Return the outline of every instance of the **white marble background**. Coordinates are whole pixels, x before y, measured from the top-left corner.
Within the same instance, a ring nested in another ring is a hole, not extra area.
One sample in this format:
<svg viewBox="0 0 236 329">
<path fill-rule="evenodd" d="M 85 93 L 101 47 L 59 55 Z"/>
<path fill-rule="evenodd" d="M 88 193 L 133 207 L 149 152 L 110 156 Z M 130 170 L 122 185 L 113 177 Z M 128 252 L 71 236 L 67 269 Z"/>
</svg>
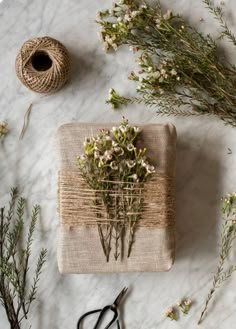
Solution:
<svg viewBox="0 0 236 329">
<path fill-rule="evenodd" d="M 0 205 L 3 205 L 12 186 L 19 186 L 22 193 L 28 200 L 29 207 L 38 202 L 42 207 L 42 216 L 37 229 L 34 247 L 36 251 L 43 246 L 48 247 L 48 260 L 40 282 L 39 297 L 33 306 L 30 319 L 33 329 L 47 329 L 76 328 L 77 319 L 83 312 L 110 303 L 123 286 L 128 286 L 131 291 L 123 307 L 123 328 L 129 329 L 182 328 L 197 328 L 197 321 L 206 295 L 211 284 L 211 274 L 216 268 L 218 240 L 221 226 L 220 211 L 220 198 L 229 191 L 234 191 L 236 183 L 236 147 L 235 142 L 236 130 L 226 126 L 217 118 L 212 117 L 186 118 L 161 118 L 156 116 L 154 109 L 148 109 L 143 106 L 131 106 L 121 111 L 112 111 L 105 103 L 108 90 L 111 86 L 124 93 L 128 90 L 132 93 L 134 85 L 126 79 L 133 66 L 133 55 L 124 49 L 115 54 L 104 55 L 97 34 L 98 28 L 94 22 L 97 10 L 107 6 L 112 2 L 99 0 L 3 0 L 0 4 L 0 120 L 8 120 L 11 131 L 0 147 Z M 57 172 L 53 145 L 55 132 L 60 125 L 70 122 L 84 122 L 119 121 L 123 114 L 132 122 L 145 123 L 154 123 L 172 121 L 176 125 L 178 133 L 177 188 L 177 258 L 173 269 L 168 273 L 145 273 L 102 275 L 60 275 L 57 268 L 56 252 L 58 217 L 56 210 L 57 184 Z M 48 35 L 57 38 L 67 46 L 73 57 L 73 73 L 71 81 L 63 90 L 53 96 L 41 99 L 36 95 L 30 92 L 17 80 L 14 69 L 14 63 L 17 52 L 22 43 L 31 37 Z M 201 328 L 210 328 L 232 329 L 235 322 L 236 282 L 235 276 L 217 293 Z M 202 31 L 216 34 L 219 29 L 217 24 L 204 7 L 200 0 L 170 0 L 163 2 L 166 8 L 175 9 L 186 17 Z M 183 296 L 189 297 L 195 301 L 190 314 L 174 323 L 163 318 L 162 314 L 165 309 Z M 31 101 L 39 101 L 33 109 L 29 128 L 23 140 L 18 141 L 24 114 Z M 226 0 L 224 6 L 225 14 L 232 29 L 236 33 L 236 4 L 234 0 Z M 227 54 L 236 65 L 235 52 L 228 43 L 223 43 L 224 48 Z M 8 323 L 1 307 L 0 312 L 0 329 L 8 329 Z M 228 148 L 232 149 L 232 154 L 228 154 Z"/>
</svg>

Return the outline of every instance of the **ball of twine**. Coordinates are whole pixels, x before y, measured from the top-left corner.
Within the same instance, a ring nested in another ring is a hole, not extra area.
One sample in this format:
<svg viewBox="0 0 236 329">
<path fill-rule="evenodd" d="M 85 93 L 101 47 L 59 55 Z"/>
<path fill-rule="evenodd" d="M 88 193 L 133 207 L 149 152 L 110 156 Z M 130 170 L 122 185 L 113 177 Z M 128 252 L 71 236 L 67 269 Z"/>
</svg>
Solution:
<svg viewBox="0 0 236 329">
<path fill-rule="evenodd" d="M 60 89 L 65 83 L 68 80 L 70 63 L 68 51 L 60 42 L 48 36 L 31 39 L 25 42 L 21 48 L 16 58 L 16 73 L 21 82 L 28 88 L 33 91 L 40 93 L 52 93 Z"/>
</svg>

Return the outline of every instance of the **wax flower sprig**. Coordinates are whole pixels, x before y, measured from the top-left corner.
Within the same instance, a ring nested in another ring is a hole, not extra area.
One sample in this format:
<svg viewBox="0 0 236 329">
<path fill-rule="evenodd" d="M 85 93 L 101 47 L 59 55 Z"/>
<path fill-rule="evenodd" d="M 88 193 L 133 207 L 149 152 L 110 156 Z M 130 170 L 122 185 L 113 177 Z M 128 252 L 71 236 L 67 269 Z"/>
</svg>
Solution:
<svg viewBox="0 0 236 329">
<path fill-rule="evenodd" d="M 206 299 L 205 305 L 200 317 L 198 324 L 202 322 L 204 316 L 208 308 L 208 305 L 214 294 L 217 288 L 219 288 L 222 283 L 230 277 L 232 273 L 236 270 L 236 265 L 232 265 L 225 271 L 225 263 L 230 253 L 231 248 L 232 250 L 232 245 L 236 237 L 236 193 L 230 193 L 223 201 L 222 207 L 221 211 L 224 222 L 222 231 L 220 248 L 219 259 L 216 271 L 214 275 L 213 280 L 212 286 Z"/>
<path fill-rule="evenodd" d="M 96 206 L 103 206 L 107 213 L 108 221 L 103 222 L 101 216 L 97 211 L 97 217 L 98 229 L 102 247 L 108 262 L 113 238 L 115 246 L 114 256 L 117 261 L 121 253 L 124 230 L 128 229 L 128 249 L 127 256 L 130 256 L 131 251 L 134 240 L 135 229 L 141 216 L 142 206 L 143 200 L 141 190 L 146 179 L 155 172 L 155 168 L 147 160 L 145 148 L 137 148 L 137 144 L 141 131 L 139 127 L 131 126 L 124 117 L 120 126 L 109 130 L 105 129 L 101 129 L 97 136 L 86 138 L 84 145 L 84 154 L 77 157 L 77 166 L 84 180 L 91 189 L 95 191 L 95 200 L 94 202 Z"/>
<path fill-rule="evenodd" d="M 189 115 L 212 114 L 218 115 L 226 123 L 236 127 L 236 98 L 235 94 L 236 76 L 236 67 L 223 58 L 219 56 L 217 42 L 209 35 L 204 35 L 191 26 L 182 16 L 173 13 L 169 10 L 163 13 L 159 1 L 155 7 L 148 4 L 141 0 L 122 0 L 114 3 L 111 9 L 99 13 L 97 21 L 101 28 L 100 35 L 105 51 L 116 50 L 122 45 L 128 45 L 130 50 L 137 55 L 136 61 L 141 68 L 136 72 L 132 71 L 127 78 L 138 83 L 137 94 L 133 97 L 122 97 L 114 89 L 110 89 L 108 102 L 114 108 L 131 103 L 143 103 L 147 105 L 156 107 L 158 114 L 175 115 Z M 203 3 L 219 22 L 221 27 L 219 39 L 226 38 L 236 47 L 236 38 L 233 34 L 224 20 L 222 8 L 213 6 L 211 0 L 203 0 Z"/>
<path fill-rule="evenodd" d="M 4 138 L 8 132 L 9 128 L 8 130 L 8 124 L 5 122 L 0 122 L 0 140 Z"/>
</svg>

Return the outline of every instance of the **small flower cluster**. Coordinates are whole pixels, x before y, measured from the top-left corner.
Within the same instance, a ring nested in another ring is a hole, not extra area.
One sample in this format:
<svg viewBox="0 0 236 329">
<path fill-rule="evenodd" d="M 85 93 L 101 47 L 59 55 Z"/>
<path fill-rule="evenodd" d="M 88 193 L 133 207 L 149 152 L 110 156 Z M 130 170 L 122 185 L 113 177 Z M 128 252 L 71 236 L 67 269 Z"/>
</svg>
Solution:
<svg viewBox="0 0 236 329">
<path fill-rule="evenodd" d="M 231 221 L 234 223 L 236 223 L 236 193 L 231 193 L 224 199 L 223 200 L 222 209 L 222 213 L 225 219 L 226 220 Z"/>
<path fill-rule="evenodd" d="M 5 122 L 0 122 L 0 139 L 4 138 L 6 134 L 7 134 L 9 130 L 8 128 L 8 124 Z"/>
<path fill-rule="evenodd" d="M 181 300 L 176 303 L 176 304 L 181 312 L 185 315 L 187 315 L 189 312 L 190 308 L 192 304 L 192 302 L 189 298 L 187 299 Z M 165 317 L 170 319 L 171 321 L 175 320 L 175 322 L 178 318 L 178 311 L 175 307 L 171 307 L 165 311 L 164 314 Z"/>
<path fill-rule="evenodd" d="M 127 45 L 133 53 L 139 52 L 139 60 L 141 67 L 141 73 L 131 73 L 130 80 L 141 82 L 137 89 L 137 96 L 126 98 L 121 97 L 116 99 L 115 108 L 130 103 L 141 103 L 151 107 L 157 107 L 157 114 L 177 115 L 216 114 L 229 125 L 236 126 L 235 111 L 236 106 L 235 89 L 235 66 L 218 57 L 218 46 L 214 39 L 211 35 L 205 35 L 198 31 L 187 22 L 183 16 L 174 14 L 170 10 L 163 12 L 159 2 L 154 6 L 143 0 L 125 0 L 114 3 L 112 9 L 99 13 L 98 23 L 101 27 L 101 35 L 105 50 L 116 49 L 122 45 Z M 222 29 L 219 38 L 227 38 L 236 46 L 236 38 L 224 20 L 222 14 L 222 8 L 214 6 L 211 0 L 204 0 L 206 6 L 219 22 Z"/>
<path fill-rule="evenodd" d="M 102 42 L 103 42 L 103 47 L 106 53 L 110 49 L 117 50 L 127 36 L 135 26 L 136 23 L 141 20 L 142 22 L 142 17 L 145 12 L 148 6 L 144 4 L 136 4 L 132 1 L 127 0 L 125 1 L 120 1 L 112 4 L 112 9 L 97 13 L 97 21 L 102 27 L 102 28 L 99 34 Z M 112 17 L 116 19 L 116 21 L 109 21 L 105 18 Z"/>
<path fill-rule="evenodd" d="M 129 99 L 121 96 L 114 90 L 116 89 L 110 88 L 109 91 L 108 99 L 107 99 L 106 103 L 111 105 L 113 109 L 117 109 L 122 105 L 120 104 L 126 105 L 129 101 Z"/>
<path fill-rule="evenodd" d="M 84 145 L 84 151 L 85 153 L 77 158 L 77 165 L 85 174 L 96 176 L 99 172 L 99 176 L 105 179 L 112 175 L 121 176 L 127 181 L 143 182 L 147 176 L 155 172 L 155 167 L 149 164 L 145 155 L 147 149 L 137 149 L 135 144 L 140 133 L 140 128 L 129 125 L 127 120 L 125 118 L 119 127 L 114 127 L 110 130 L 102 129 L 96 137 L 86 138 Z"/>
<path fill-rule="evenodd" d="M 185 313 L 185 315 L 189 313 L 190 308 L 192 304 L 192 302 L 189 298 L 185 300 L 181 300 L 176 303 L 179 308 L 184 315 Z"/>
<path fill-rule="evenodd" d="M 170 319 L 171 321 L 175 320 L 173 321 L 177 321 L 178 318 L 176 310 L 172 307 L 171 307 L 165 311 L 164 314 L 165 317 Z"/>
<path fill-rule="evenodd" d="M 163 94 L 165 89 L 169 89 L 170 82 L 172 85 L 180 81 L 180 73 L 178 73 L 179 66 L 174 63 L 174 61 L 166 58 L 164 61 L 164 59 L 157 64 L 154 63 L 150 55 L 146 54 L 142 54 L 141 56 L 136 59 L 141 68 L 142 69 L 138 72 L 139 76 L 132 71 L 128 79 L 140 82 L 141 84 L 137 87 L 137 91 L 150 90 L 152 94 Z"/>
<path fill-rule="evenodd" d="M 82 176 L 89 187 L 95 190 L 96 200 L 95 205 L 102 204 L 106 210 L 107 214 L 106 218 L 112 221 L 105 226 L 98 225 L 100 238 L 104 253 L 108 262 L 111 248 L 111 237 L 115 237 L 115 252 L 114 254 L 116 261 L 122 250 L 118 242 L 120 240 L 122 245 L 123 238 L 121 236 L 125 226 L 129 228 L 128 237 L 128 257 L 130 256 L 131 248 L 134 241 L 134 236 L 135 228 L 142 212 L 142 188 L 144 183 L 149 175 L 155 174 L 155 167 L 150 164 L 145 154 L 147 149 L 137 148 L 137 142 L 141 132 L 139 127 L 131 126 L 124 117 L 119 127 L 113 127 L 109 130 L 101 129 L 97 136 L 87 138 L 84 142 L 84 154 L 77 157 L 77 166 Z M 119 194 L 114 199 L 114 190 L 119 191 Z M 119 223 L 119 218 L 122 218 L 122 224 Z M 117 220 L 114 225 L 114 218 Z M 102 231 L 102 226 L 105 232 Z"/>
</svg>

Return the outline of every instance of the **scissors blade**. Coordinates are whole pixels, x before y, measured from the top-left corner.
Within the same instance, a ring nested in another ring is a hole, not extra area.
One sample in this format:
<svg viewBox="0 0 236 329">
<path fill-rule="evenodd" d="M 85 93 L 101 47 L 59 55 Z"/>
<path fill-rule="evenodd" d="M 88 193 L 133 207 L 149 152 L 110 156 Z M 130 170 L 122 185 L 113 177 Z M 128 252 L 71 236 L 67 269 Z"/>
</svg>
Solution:
<svg viewBox="0 0 236 329">
<path fill-rule="evenodd" d="M 128 289 L 127 287 L 124 287 L 115 300 L 113 304 L 114 306 L 118 307 L 121 302 L 121 301 L 126 293 Z"/>
</svg>

